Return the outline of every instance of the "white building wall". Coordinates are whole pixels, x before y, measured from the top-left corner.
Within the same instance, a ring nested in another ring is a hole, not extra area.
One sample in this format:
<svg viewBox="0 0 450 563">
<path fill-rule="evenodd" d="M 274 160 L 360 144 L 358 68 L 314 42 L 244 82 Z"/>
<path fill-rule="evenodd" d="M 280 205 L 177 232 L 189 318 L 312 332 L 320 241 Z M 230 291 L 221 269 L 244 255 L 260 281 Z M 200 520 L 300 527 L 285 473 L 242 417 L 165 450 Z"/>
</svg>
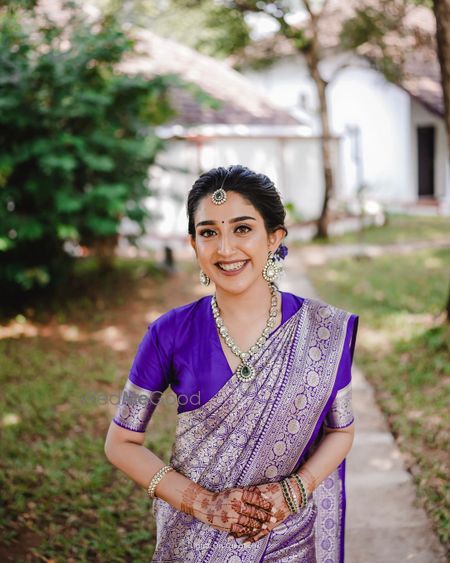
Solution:
<svg viewBox="0 0 450 563">
<path fill-rule="evenodd" d="M 149 197 L 146 201 L 146 205 L 156 216 L 147 226 L 146 235 L 142 240 L 141 245 L 158 249 L 165 240 L 170 240 L 172 246 L 176 245 L 174 238 L 182 245 L 187 236 L 186 197 L 193 183 L 201 172 L 219 166 L 227 166 L 238 163 L 247 166 L 254 171 L 266 174 L 273 180 L 282 197 L 284 204 L 292 202 L 303 219 L 315 219 L 320 213 L 323 197 L 323 176 L 319 166 L 320 158 L 319 140 L 315 137 L 278 137 L 254 138 L 227 137 L 204 139 L 200 141 L 173 140 L 167 141 L 167 149 L 158 156 L 158 165 L 151 168 L 150 187 L 158 193 Z M 337 170 L 337 142 L 335 142 L 334 158 Z M 127 224 L 123 223 L 121 233 L 129 232 Z"/>
<path fill-rule="evenodd" d="M 360 68 L 349 68 L 340 72 L 329 87 L 328 96 L 330 107 L 330 118 L 332 131 L 343 137 L 343 144 L 348 146 L 352 142 L 349 127 L 356 127 L 360 133 L 360 151 L 362 171 L 362 180 L 371 195 L 384 202 L 414 202 L 416 198 L 416 191 L 412 181 L 410 137 L 411 132 L 410 113 L 410 98 L 407 93 L 387 81 L 378 73 L 370 69 Z M 348 148 L 343 166 L 344 182 L 346 186 L 346 193 L 355 193 L 357 186 L 356 166 Z"/>
<path fill-rule="evenodd" d="M 417 120 L 430 120 L 430 114 L 417 103 L 413 102 L 409 94 L 400 88 L 386 81 L 381 74 L 371 69 L 364 61 L 353 57 L 346 60 L 350 65 L 337 73 L 329 85 L 327 92 L 332 133 L 341 138 L 340 153 L 341 157 L 340 168 L 341 181 L 337 190 L 338 198 L 351 199 L 355 194 L 360 182 L 354 155 L 354 146 L 350 127 L 359 129 L 362 167 L 362 181 L 376 198 L 385 203 L 413 203 L 417 201 L 417 154 L 416 140 L 412 145 Z M 316 134 L 320 131 L 318 120 L 318 102 L 315 89 L 304 62 L 300 57 L 290 57 L 276 63 L 270 68 L 258 71 L 246 70 L 244 74 L 277 105 L 307 119 Z M 441 133 L 443 129 L 443 120 L 435 116 L 433 123 L 439 123 L 439 144 L 436 168 L 436 185 L 441 185 L 439 194 L 443 193 L 442 185 L 448 171 L 442 159 Z M 328 80 L 340 62 L 344 62 L 345 57 L 337 56 L 323 62 L 320 70 Z"/>
</svg>

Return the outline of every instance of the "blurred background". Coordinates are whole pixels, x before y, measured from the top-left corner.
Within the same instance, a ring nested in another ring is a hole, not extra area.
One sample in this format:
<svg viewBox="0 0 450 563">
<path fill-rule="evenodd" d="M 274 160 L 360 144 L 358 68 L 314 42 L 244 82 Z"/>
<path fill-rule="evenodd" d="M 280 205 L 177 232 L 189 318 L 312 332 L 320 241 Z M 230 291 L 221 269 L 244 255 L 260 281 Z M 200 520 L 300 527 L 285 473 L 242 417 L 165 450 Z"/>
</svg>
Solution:
<svg viewBox="0 0 450 563">
<path fill-rule="evenodd" d="M 180 0 L 0 1 L 0 439 L 0 561 L 141 561 L 150 559 L 157 538 L 146 494 L 105 460 L 103 444 L 115 407 L 110 395 L 121 391 L 146 326 L 164 312 L 208 293 L 199 283 L 195 256 L 187 238 L 186 195 L 198 175 L 213 167 L 239 163 L 271 177 L 280 192 L 287 211 L 286 289 L 305 279 L 320 298 L 361 316 L 356 361 L 368 381 L 414 487 L 415 503 L 426 511 L 434 544 L 440 553 L 449 548 L 450 508 L 449 468 L 450 356 L 450 7 L 449 0 L 284 0 L 276 1 Z M 146 445 L 167 462 L 170 456 L 177 406 L 169 401 L 160 404 L 148 428 Z M 437 561 L 437 551 L 411 554 L 414 561 Z M 407 561 L 367 556 L 348 561 Z"/>
</svg>

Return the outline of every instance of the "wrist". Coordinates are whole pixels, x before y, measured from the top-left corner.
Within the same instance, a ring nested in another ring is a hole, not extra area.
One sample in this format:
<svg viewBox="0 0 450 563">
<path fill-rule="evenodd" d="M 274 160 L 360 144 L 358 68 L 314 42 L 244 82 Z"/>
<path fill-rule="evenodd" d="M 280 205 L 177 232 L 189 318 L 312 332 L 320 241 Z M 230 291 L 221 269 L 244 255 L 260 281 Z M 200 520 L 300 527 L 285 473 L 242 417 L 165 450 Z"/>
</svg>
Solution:
<svg viewBox="0 0 450 563">
<path fill-rule="evenodd" d="M 183 489 L 180 501 L 180 510 L 185 513 L 200 519 L 201 513 L 205 512 L 205 508 L 208 506 L 212 499 L 213 493 L 197 483 L 193 481 L 189 481 L 186 487 Z"/>
<path fill-rule="evenodd" d="M 317 481 L 315 477 L 308 468 L 302 466 L 297 473 L 297 474 L 301 479 L 305 487 L 308 499 L 314 491 L 317 486 Z"/>
</svg>

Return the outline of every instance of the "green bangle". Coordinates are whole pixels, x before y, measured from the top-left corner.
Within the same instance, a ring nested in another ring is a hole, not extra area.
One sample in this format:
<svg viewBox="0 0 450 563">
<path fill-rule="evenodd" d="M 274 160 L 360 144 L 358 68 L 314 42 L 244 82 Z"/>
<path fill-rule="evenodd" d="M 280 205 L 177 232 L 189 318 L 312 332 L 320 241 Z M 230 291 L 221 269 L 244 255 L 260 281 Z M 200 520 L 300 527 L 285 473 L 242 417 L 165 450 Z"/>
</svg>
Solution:
<svg viewBox="0 0 450 563">
<path fill-rule="evenodd" d="M 300 488 L 302 499 L 301 507 L 304 508 L 307 504 L 308 501 L 306 489 L 302 479 L 301 478 L 298 474 L 294 473 L 293 472 L 292 476 L 295 480 Z"/>
<path fill-rule="evenodd" d="M 289 510 L 293 513 L 295 513 L 295 507 L 293 504 L 290 494 L 289 490 L 284 479 L 280 482 L 284 498 L 288 506 Z"/>
<path fill-rule="evenodd" d="M 299 512 L 299 504 L 297 496 L 291 483 L 287 477 L 285 481 L 289 491 L 295 510 L 296 513 Z"/>
</svg>

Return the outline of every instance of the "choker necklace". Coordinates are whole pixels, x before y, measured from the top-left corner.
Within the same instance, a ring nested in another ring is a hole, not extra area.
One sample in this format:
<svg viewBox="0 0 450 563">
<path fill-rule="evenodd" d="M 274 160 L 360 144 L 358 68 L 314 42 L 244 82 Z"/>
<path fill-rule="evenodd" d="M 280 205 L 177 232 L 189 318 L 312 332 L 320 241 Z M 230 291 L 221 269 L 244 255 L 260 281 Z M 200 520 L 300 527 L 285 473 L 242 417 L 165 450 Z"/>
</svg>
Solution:
<svg viewBox="0 0 450 563">
<path fill-rule="evenodd" d="M 220 335 L 227 345 L 236 356 L 240 357 L 241 362 L 235 372 L 238 379 L 242 382 L 248 382 L 253 380 L 256 376 L 256 372 L 254 367 L 248 363 L 250 357 L 258 351 L 265 343 L 271 331 L 275 324 L 278 311 L 278 297 L 275 285 L 273 283 L 269 283 L 271 294 L 271 304 L 269 316 L 262 334 L 257 340 L 255 344 L 246 352 L 241 351 L 232 338 L 221 317 L 217 303 L 215 294 L 212 296 L 211 305 L 216 325 L 219 330 Z"/>
</svg>

